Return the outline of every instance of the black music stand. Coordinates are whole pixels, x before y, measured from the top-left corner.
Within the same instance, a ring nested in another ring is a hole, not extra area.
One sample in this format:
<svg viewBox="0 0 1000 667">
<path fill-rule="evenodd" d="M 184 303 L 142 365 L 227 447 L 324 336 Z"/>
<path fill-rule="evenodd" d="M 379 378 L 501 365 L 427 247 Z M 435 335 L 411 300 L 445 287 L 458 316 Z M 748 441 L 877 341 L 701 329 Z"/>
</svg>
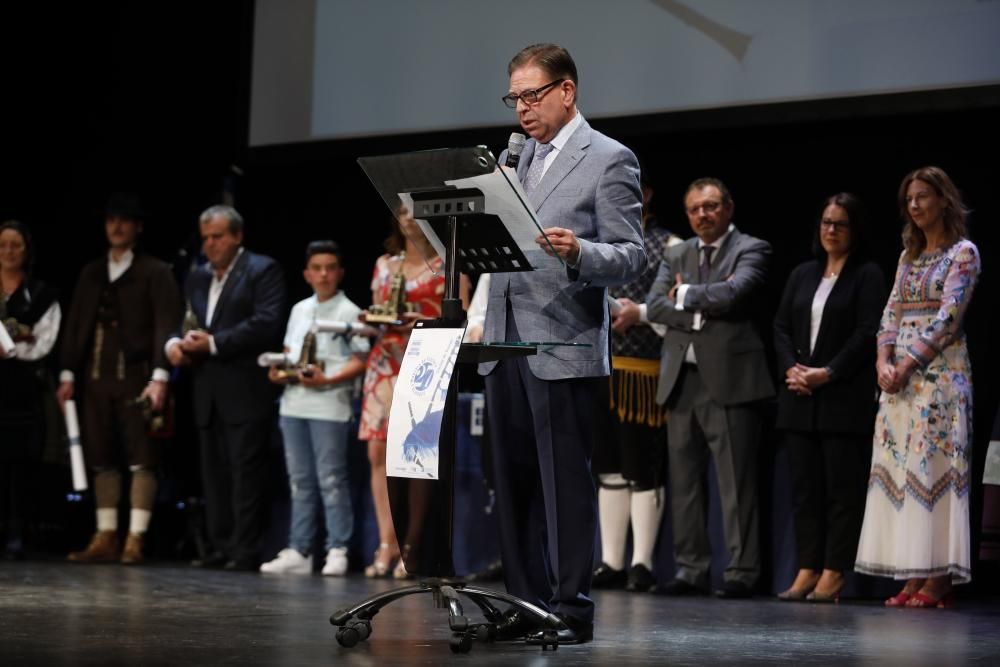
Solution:
<svg viewBox="0 0 1000 667">
<path fill-rule="evenodd" d="M 555 261 L 527 240 L 542 232 L 533 212 L 511 181 L 509 190 L 504 192 L 500 178 L 509 180 L 509 175 L 498 171 L 494 157 L 483 147 L 419 152 L 359 159 L 360 164 L 394 214 L 402 203 L 412 204 L 414 214 L 432 243 L 445 258 L 445 291 L 441 319 L 416 322 L 416 328 L 462 328 L 465 316 L 458 294 L 458 271 L 474 274 L 532 270 L 541 263 Z M 542 650 L 558 648 L 557 632 L 566 627 L 559 617 L 507 593 L 471 585 L 454 575 L 452 531 L 455 451 L 457 436 L 458 377 L 462 366 L 532 355 L 557 343 L 462 344 L 447 394 L 440 433 L 438 480 L 387 477 L 392 515 L 407 571 L 421 577 L 417 584 L 380 593 L 331 614 L 330 623 L 338 627 L 336 639 L 342 646 L 351 647 L 371 636 L 373 618 L 383 607 L 400 598 L 419 593 L 431 593 L 437 608 L 448 608 L 452 652 L 468 653 L 474 640 L 490 642 L 496 638 L 496 625 L 504 615 L 491 601 L 501 601 L 518 608 L 543 631 Z M 501 191 L 449 185 L 453 181 L 500 173 L 492 185 L 501 184 Z M 465 616 L 459 594 L 466 596 L 482 611 L 486 622 L 475 623 Z M 419 521 L 419 544 L 405 543 L 407 530 L 413 521 Z M 417 517 L 410 510 L 420 507 Z"/>
</svg>

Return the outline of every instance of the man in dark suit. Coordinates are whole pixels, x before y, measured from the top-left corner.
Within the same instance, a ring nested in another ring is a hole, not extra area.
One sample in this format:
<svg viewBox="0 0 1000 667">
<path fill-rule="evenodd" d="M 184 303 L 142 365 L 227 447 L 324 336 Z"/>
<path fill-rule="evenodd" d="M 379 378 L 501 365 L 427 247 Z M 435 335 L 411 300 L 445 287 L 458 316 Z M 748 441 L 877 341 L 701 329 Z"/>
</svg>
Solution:
<svg viewBox="0 0 1000 667">
<path fill-rule="evenodd" d="M 627 283 L 639 277 L 646 263 L 640 226 L 641 202 L 638 162 L 630 150 L 591 128 L 576 109 L 577 67 L 566 50 L 550 43 L 523 48 L 509 64 L 510 86 L 504 101 L 517 112 L 522 128 L 530 135 L 517 170 L 529 200 L 536 210 L 545 233 L 536 240 L 542 248 L 566 262 L 526 273 L 496 274 L 491 281 L 483 339 L 489 341 L 555 341 L 587 344 L 581 347 L 551 348 L 531 357 L 482 364 L 490 414 L 503 417 L 490 420 L 504 575 L 510 593 L 561 616 L 567 627 L 560 632 L 560 643 L 581 643 L 592 638 L 594 607 L 589 596 L 596 524 L 596 497 L 590 468 L 594 413 L 608 409 L 596 399 L 610 372 L 607 287 Z M 512 611 L 500 628 L 502 637 L 514 638 L 527 633 L 526 622 Z M 541 641 L 540 630 L 528 641 Z"/>
<path fill-rule="evenodd" d="M 676 578 L 663 586 L 660 592 L 676 595 L 706 592 L 708 588 L 711 556 L 705 512 L 707 505 L 705 477 L 709 454 L 713 457 L 721 499 L 722 517 L 730 559 L 719 597 L 750 598 L 760 570 L 757 500 L 757 463 L 760 420 L 755 403 L 775 393 L 761 340 L 752 323 L 753 298 L 764 283 L 771 248 L 765 241 L 740 233 L 731 223 L 735 205 L 726 186 L 718 179 L 706 178 L 693 181 L 685 195 L 686 213 L 696 237 L 668 250 L 647 298 L 647 319 L 669 325 L 663 343 L 657 401 L 671 410 L 667 428 L 675 556 L 677 567 Z"/>
<path fill-rule="evenodd" d="M 272 429 L 275 394 L 264 370 L 255 363 L 259 354 L 280 346 L 285 314 L 285 290 L 282 269 L 273 259 L 243 249 L 243 219 L 236 210 L 228 206 L 212 206 L 201 215 L 199 223 L 207 265 L 192 272 L 184 289 L 189 304 L 183 333 L 167 342 L 167 355 L 172 365 L 192 367 L 194 407 L 201 444 L 201 463 L 209 537 L 213 550 L 196 564 L 256 572 L 259 565 L 259 544 L 263 527 L 267 445 Z"/>
</svg>

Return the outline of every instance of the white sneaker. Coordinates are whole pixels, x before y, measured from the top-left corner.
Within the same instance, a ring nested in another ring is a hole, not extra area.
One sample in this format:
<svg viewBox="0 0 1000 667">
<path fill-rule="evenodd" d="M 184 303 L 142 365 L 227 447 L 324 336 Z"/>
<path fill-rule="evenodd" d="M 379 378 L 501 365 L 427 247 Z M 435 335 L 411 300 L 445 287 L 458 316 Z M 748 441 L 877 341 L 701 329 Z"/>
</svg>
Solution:
<svg viewBox="0 0 1000 667">
<path fill-rule="evenodd" d="M 285 548 L 278 553 L 276 558 L 269 562 L 263 563 L 260 567 L 260 572 L 264 573 L 279 574 L 311 574 L 312 570 L 312 559 L 291 548 Z"/>
<path fill-rule="evenodd" d="M 322 570 L 322 574 L 326 576 L 342 576 L 346 574 L 348 568 L 347 547 L 330 548 L 327 555 L 325 564 Z"/>
</svg>

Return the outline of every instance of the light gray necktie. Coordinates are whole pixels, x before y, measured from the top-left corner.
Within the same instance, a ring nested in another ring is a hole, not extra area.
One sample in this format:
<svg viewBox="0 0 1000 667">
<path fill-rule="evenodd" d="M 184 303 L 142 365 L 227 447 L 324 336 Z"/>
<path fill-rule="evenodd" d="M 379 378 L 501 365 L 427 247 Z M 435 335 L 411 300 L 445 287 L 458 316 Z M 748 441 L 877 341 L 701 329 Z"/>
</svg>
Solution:
<svg viewBox="0 0 1000 667">
<path fill-rule="evenodd" d="M 536 188 L 543 174 L 545 160 L 547 156 L 554 148 L 551 144 L 536 144 L 531 164 L 527 173 L 525 183 L 525 192 L 530 193 Z"/>
</svg>

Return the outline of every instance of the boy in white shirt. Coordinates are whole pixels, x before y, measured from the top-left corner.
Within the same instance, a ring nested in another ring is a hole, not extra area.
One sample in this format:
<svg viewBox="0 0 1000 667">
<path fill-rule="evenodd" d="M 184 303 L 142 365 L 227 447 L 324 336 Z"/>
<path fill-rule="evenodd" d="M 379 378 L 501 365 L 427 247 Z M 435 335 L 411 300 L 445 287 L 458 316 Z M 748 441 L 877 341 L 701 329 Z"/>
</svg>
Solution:
<svg viewBox="0 0 1000 667">
<path fill-rule="evenodd" d="M 369 344 L 365 338 L 329 333 L 316 333 L 315 364 L 288 374 L 275 365 L 269 372 L 270 381 L 285 385 L 280 406 L 280 421 L 291 493 L 291 523 L 288 547 L 280 551 L 275 559 L 260 566 L 261 573 L 312 573 L 311 549 L 317 530 L 317 500 L 321 498 L 325 513 L 327 557 L 322 571 L 324 575 L 344 575 L 347 569 L 347 546 L 353 529 L 353 513 L 347 474 L 347 461 L 353 380 L 364 373 Z M 299 360 L 304 339 L 315 320 L 356 321 L 361 310 L 338 287 L 344 275 L 341 252 L 333 241 L 314 241 L 307 246 L 304 279 L 315 290 L 312 296 L 294 305 L 289 318 L 283 348 L 289 359 Z"/>
</svg>

